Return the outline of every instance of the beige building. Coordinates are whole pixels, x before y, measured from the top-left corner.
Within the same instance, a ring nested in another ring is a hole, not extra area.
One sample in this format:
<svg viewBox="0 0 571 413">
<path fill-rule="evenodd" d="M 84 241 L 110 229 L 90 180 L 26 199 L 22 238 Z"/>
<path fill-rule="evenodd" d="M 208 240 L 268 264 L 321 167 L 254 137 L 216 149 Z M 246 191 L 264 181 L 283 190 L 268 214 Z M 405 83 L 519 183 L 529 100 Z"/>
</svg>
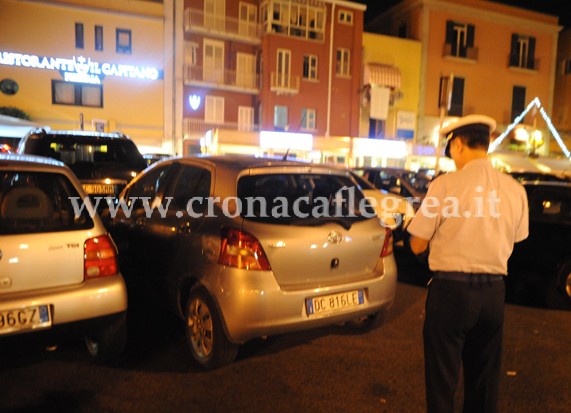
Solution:
<svg viewBox="0 0 571 413">
<path fill-rule="evenodd" d="M 539 128 L 549 140 L 550 133 L 544 120 L 537 110 L 530 110 L 522 120 L 518 118 L 537 97 L 547 114 L 551 116 L 553 108 L 557 59 L 557 45 L 560 28 L 557 17 L 482 0 L 403 0 L 367 26 L 367 30 L 420 41 L 423 46 L 420 67 L 421 74 L 418 119 L 418 134 L 415 140 L 417 144 L 438 146 L 437 132 L 441 125 L 454 117 L 477 113 L 488 114 L 498 120 L 498 131 L 512 131 L 514 122 L 519 120 L 529 128 Z M 503 141 L 502 148 L 512 143 L 513 133 Z"/>
<path fill-rule="evenodd" d="M 16 107 L 29 114 L 34 124 L 55 129 L 76 129 L 110 131 L 120 130 L 128 135 L 143 149 L 162 150 L 164 143 L 170 148 L 170 141 L 164 142 L 164 49 L 163 41 L 164 23 L 162 2 L 135 0 L 74 0 L 28 1 L 0 0 L 0 8 L 3 18 L 0 27 L 0 106 Z"/>
</svg>

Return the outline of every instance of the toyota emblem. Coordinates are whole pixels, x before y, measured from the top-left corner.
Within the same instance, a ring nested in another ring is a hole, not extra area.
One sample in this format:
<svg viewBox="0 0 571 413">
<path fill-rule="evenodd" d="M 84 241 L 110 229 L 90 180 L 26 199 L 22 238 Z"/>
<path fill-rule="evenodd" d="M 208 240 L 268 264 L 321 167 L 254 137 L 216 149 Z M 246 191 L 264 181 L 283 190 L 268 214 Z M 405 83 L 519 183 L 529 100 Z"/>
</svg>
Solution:
<svg viewBox="0 0 571 413">
<path fill-rule="evenodd" d="M 343 240 L 343 235 L 336 231 L 333 231 L 329 233 L 328 238 L 328 243 L 333 244 L 338 244 L 342 242 Z"/>
</svg>

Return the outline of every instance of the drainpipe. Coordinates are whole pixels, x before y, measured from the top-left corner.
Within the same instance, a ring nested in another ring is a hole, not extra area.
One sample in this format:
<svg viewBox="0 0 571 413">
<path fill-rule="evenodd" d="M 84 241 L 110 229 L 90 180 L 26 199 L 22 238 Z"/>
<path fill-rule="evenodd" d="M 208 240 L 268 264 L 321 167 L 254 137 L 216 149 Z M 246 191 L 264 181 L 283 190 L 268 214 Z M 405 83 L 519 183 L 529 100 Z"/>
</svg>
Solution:
<svg viewBox="0 0 571 413">
<path fill-rule="evenodd" d="M 334 29 L 334 25 L 335 7 L 337 3 L 333 2 L 330 22 L 330 41 L 329 68 L 328 89 L 327 112 L 327 125 L 325 134 L 328 138 L 330 135 L 331 108 L 332 84 L 332 77 L 333 55 L 333 51 Z"/>
</svg>

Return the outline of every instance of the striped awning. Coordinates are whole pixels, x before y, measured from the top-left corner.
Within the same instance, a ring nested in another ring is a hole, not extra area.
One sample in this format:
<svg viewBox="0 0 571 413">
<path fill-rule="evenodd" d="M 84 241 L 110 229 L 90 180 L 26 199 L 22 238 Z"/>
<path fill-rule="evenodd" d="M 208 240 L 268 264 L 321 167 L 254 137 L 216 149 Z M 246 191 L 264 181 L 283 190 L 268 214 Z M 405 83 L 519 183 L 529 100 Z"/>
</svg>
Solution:
<svg viewBox="0 0 571 413">
<path fill-rule="evenodd" d="M 401 86 L 401 73 L 398 67 L 377 63 L 366 63 L 364 71 L 364 81 L 369 84 L 386 87 L 393 89 L 399 89 Z"/>
</svg>

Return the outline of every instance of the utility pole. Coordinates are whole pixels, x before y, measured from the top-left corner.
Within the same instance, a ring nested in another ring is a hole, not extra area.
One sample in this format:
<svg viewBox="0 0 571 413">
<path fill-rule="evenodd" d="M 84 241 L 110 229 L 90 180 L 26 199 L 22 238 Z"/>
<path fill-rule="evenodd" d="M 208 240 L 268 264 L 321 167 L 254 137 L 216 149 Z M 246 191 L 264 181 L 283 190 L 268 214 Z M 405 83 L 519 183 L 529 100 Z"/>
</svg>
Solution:
<svg viewBox="0 0 571 413">
<path fill-rule="evenodd" d="M 439 100 L 440 118 L 439 130 L 438 134 L 436 152 L 435 176 L 439 174 L 440 168 L 440 162 L 442 147 L 442 138 L 440 135 L 440 130 L 442 129 L 443 125 L 444 118 L 450 109 L 451 104 L 453 87 L 454 76 L 452 73 L 447 77 L 441 77 L 441 84 Z"/>
</svg>

